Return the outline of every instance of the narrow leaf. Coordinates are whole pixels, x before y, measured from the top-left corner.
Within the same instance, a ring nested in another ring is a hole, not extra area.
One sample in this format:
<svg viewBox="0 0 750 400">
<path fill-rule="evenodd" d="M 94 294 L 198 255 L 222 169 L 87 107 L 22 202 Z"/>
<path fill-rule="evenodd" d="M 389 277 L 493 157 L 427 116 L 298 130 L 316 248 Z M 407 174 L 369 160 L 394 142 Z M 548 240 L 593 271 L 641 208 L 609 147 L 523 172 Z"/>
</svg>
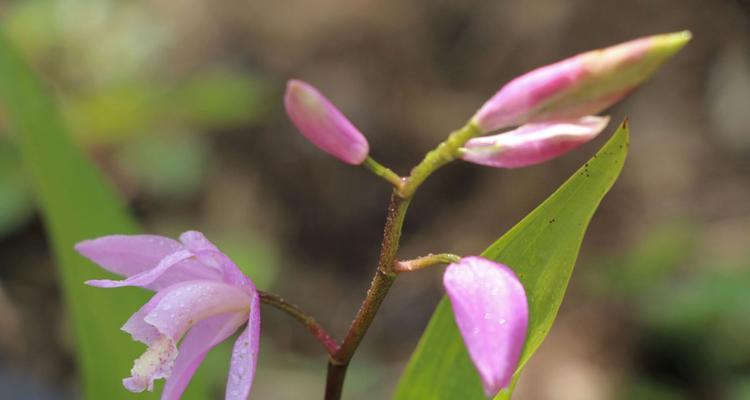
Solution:
<svg viewBox="0 0 750 400">
<path fill-rule="evenodd" d="M 0 106 L 16 136 L 24 167 L 37 200 L 58 265 L 58 272 L 68 316 L 71 320 L 82 384 L 81 390 L 84 397 L 90 399 L 157 398 L 155 394 L 130 395 L 122 386 L 121 380 L 128 375 L 134 359 L 146 349 L 119 330 L 121 326 L 147 299 L 147 292 L 136 289 L 124 289 L 113 292 L 86 286 L 82 282 L 88 279 L 106 277 L 105 272 L 86 261 L 73 251 L 73 245 L 80 240 L 115 233 L 132 233 L 137 231 L 137 226 L 129 217 L 122 203 L 90 163 L 70 140 L 54 102 L 38 79 L 3 33 L 0 31 Z M 207 398 L 203 389 L 193 387 L 196 398 Z"/>
<path fill-rule="evenodd" d="M 484 252 L 482 256 L 502 263 L 514 269 L 526 290 L 530 307 L 529 332 L 518 370 L 514 379 L 513 387 L 524 365 L 541 344 L 551 328 L 565 293 L 588 224 L 596 209 L 619 175 L 626 157 L 629 138 L 627 123 L 623 123 L 613 136 L 596 155 L 570 178 L 551 196 Z M 439 304 L 404 373 L 396 391 L 395 399 L 484 399 L 478 375 L 470 361 L 459 333 L 455 325 L 450 305 L 445 298 Z M 495 399 L 510 399 L 510 391 L 505 389 Z"/>
</svg>

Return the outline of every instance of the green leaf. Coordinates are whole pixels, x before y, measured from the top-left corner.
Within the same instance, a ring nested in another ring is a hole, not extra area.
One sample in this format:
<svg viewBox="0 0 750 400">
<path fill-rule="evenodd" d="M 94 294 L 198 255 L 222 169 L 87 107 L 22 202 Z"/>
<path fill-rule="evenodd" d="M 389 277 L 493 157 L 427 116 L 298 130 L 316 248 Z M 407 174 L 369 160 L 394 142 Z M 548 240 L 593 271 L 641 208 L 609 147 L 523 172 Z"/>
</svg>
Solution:
<svg viewBox="0 0 750 400">
<path fill-rule="evenodd" d="M 11 144 L 6 141 L 0 140 L 0 238 L 11 232 L 28 221 L 32 217 L 34 209 L 34 205 L 22 172 L 16 149 Z"/>
<path fill-rule="evenodd" d="M 529 333 L 514 382 L 514 386 L 524 365 L 541 344 L 551 327 L 561 303 L 577 257 L 586 228 L 598 205 L 618 177 L 626 157 L 629 137 L 627 124 L 623 123 L 606 145 L 544 202 L 484 252 L 482 256 L 509 265 L 517 273 L 526 290 L 530 308 Z M 469 358 L 455 324 L 449 302 L 444 298 L 439 304 L 404 373 L 396 391 L 395 399 L 484 399 L 480 379 Z M 496 399 L 510 399 L 510 390 L 500 392 Z"/>
<path fill-rule="evenodd" d="M 122 202 L 109 187 L 91 164 L 71 142 L 55 105 L 38 79 L 6 37 L 0 31 L 0 105 L 17 137 L 17 143 L 30 184 L 40 208 L 59 268 L 58 272 L 63 290 L 66 309 L 72 322 L 84 397 L 88 399 L 142 399 L 157 398 L 156 394 L 131 395 L 122 386 L 121 380 L 128 375 L 134 359 L 146 349 L 121 331 L 120 326 L 147 300 L 148 292 L 139 289 L 130 288 L 113 291 L 84 286 L 83 280 L 106 277 L 106 273 L 74 252 L 73 245 L 81 240 L 107 234 L 136 232 L 137 226 L 129 217 Z M 209 398 L 203 386 L 196 382 L 190 387 L 196 398 Z"/>
</svg>

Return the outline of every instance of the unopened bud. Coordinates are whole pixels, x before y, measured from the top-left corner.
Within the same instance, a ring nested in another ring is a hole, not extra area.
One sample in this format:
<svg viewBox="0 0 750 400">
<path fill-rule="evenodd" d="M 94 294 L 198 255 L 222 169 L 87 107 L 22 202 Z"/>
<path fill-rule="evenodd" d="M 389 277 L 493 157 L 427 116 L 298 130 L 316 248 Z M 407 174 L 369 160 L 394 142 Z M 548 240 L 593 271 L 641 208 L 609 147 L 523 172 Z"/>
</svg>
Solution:
<svg viewBox="0 0 750 400">
<path fill-rule="evenodd" d="M 362 163 L 367 157 L 369 150 L 369 144 L 364 136 L 325 96 L 312 86 L 300 80 L 290 80 L 287 85 L 284 102 L 288 116 L 304 136 L 319 148 L 328 153 L 349 164 L 357 165 Z"/>
<path fill-rule="evenodd" d="M 577 118 L 598 113 L 616 103 L 644 82 L 668 59 L 683 47 L 692 38 L 689 31 L 649 36 L 603 49 L 586 52 L 556 63 L 536 69 L 513 80 L 501 88 L 471 119 L 484 132 L 490 132 L 527 123 L 549 120 Z"/>
</svg>

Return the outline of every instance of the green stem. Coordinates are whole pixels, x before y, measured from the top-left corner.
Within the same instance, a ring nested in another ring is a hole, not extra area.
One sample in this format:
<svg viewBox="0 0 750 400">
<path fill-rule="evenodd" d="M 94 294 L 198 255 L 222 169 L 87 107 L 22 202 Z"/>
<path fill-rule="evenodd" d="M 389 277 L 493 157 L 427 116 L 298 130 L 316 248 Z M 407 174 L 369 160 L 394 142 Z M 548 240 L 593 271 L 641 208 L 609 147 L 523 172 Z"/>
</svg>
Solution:
<svg viewBox="0 0 750 400">
<path fill-rule="evenodd" d="M 454 160 L 458 157 L 460 148 L 471 138 L 481 133 L 481 131 L 473 122 L 469 122 L 463 127 L 450 134 L 450 136 L 433 150 L 426 154 L 425 158 L 415 167 L 412 170 L 404 185 L 400 189 L 398 193 L 401 197 L 408 198 L 412 196 L 420 185 L 434 172 L 441 167 Z"/>
<path fill-rule="evenodd" d="M 397 276 L 395 265 L 397 253 L 400 243 L 402 228 L 408 206 L 416 190 L 434 171 L 458 157 L 459 149 L 470 139 L 480 133 L 479 127 L 470 122 L 462 128 L 454 132 L 443 142 L 430 152 L 425 157 L 412 171 L 408 178 L 403 179 L 368 157 L 363 164 L 368 169 L 392 183 L 395 188 L 389 204 L 378 266 L 366 295 L 339 349 L 329 360 L 325 396 L 325 400 L 340 400 L 347 367 Z"/>
<path fill-rule="evenodd" d="M 398 273 L 414 271 L 437 265 L 454 263 L 459 261 L 461 257 L 457 255 L 448 253 L 442 253 L 440 254 L 432 254 L 414 259 L 395 262 L 394 271 Z"/>
<path fill-rule="evenodd" d="M 397 190 L 401 189 L 404 184 L 403 179 L 398 175 L 388 168 L 382 165 L 376 161 L 371 157 L 368 156 L 365 160 L 362 165 L 364 167 L 376 175 L 382 178 L 392 184 Z"/>
<path fill-rule="evenodd" d="M 339 345 L 317 321 L 312 317 L 303 312 L 299 307 L 286 301 L 282 298 L 276 295 L 262 291 L 258 291 L 262 302 L 287 313 L 299 321 L 315 336 L 316 340 L 322 344 L 331 357 L 338 351 Z"/>
</svg>

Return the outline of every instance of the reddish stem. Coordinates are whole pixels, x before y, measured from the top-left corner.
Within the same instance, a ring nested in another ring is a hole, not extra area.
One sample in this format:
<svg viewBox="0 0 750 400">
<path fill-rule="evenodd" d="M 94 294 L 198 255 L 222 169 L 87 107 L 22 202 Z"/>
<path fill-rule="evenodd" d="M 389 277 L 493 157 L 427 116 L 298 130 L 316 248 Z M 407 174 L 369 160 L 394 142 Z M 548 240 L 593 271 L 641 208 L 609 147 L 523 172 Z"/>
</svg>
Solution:
<svg viewBox="0 0 750 400">
<path fill-rule="evenodd" d="M 302 323 L 315 337 L 317 341 L 321 343 L 331 357 L 339 351 L 339 345 L 323 327 L 312 317 L 303 312 L 299 307 L 286 301 L 282 298 L 276 295 L 267 292 L 259 291 L 260 298 L 262 302 L 272 306 L 287 313 Z"/>
</svg>

